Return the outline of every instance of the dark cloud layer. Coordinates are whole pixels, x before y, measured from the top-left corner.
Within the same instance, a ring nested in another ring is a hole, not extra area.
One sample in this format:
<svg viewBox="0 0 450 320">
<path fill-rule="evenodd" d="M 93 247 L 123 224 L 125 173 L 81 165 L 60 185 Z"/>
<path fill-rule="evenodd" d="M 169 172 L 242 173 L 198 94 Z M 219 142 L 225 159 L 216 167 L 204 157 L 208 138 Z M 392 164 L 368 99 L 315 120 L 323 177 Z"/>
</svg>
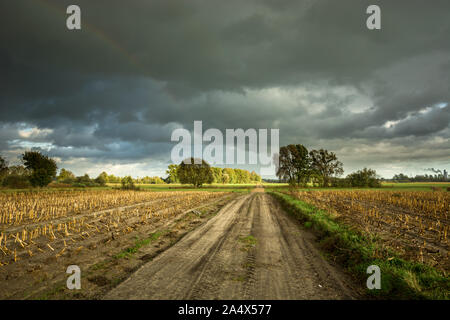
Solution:
<svg viewBox="0 0 450 320">
<path fill-rule="evenodd" d="M 11 161 L 25 148 L 38 147 L 59 158 L 62 164 L 83 172 L 104 163 L 123 164 L 136 176 L 153 165 L 162 169 L 170 159 L 170 133 L 178 127 L 192 128 L 193 120 L 203 120 L 205 128 L 279 128 L 281 143 L 303 143 L 312 148 L 327 147 L 341 155 L 348 171 L 364 166 L 373 166 L 386 176 L 398 169 L 419 170 L 423 167 L 449 166 L 450 144 L 450 41 L 450 5 L 449 1 L 348 1 L 274 1 L 270 0 L 228 1 L 193 0 L 185 1 L 108 1 L 17 0 L 0 2 L 0 110 L 0 149 Z M 77 3 L 82 9 L 82 31 L 68 31 L 65 26 L 66 6 Z M 365 26 L 367 5 L 379 4 L 382 11 L 382 31 L 370 31 Z"/>
</svg>

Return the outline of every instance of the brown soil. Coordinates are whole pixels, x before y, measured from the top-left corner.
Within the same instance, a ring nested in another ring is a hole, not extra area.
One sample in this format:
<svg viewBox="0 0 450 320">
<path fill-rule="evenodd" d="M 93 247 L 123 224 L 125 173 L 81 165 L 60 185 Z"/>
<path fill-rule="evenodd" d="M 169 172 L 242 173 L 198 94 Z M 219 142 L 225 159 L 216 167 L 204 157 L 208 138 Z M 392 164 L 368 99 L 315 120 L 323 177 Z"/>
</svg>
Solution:
<svg viewBox="0 0 450 320">
<path fill-rule="evenodd" d="M 189 233 L 173 246 L 142 266 L 126 280 L 105 295 L 103 299 L 353 299 L 362 297 L 363 285 L 356 285 L 337 267 L 332 265 L 324 259 L 316 248 L 314 236 L 302 228 L 284 212 L 271 196 L 261 192 L 254 192 L 236 198 L 223 207 L 220 212 L 206 223 Z"/>
<path fill-rule="evenodd" d="M 442 206 L 442 212 L 433 213 L 419 210 L 415 210 L 384 202 L 380 200 L 354 199 L 345 198 L 345 194 L 330 196 L 317 196 L 321 192 L 315 192 L 303 193 L 300 199 L 329 212 L 335 216 L 336 220 L 361 232 L 371 235 L 376 235 L 381 241 L 384 246 L 398 253 L 405 259 L 427 264 L 445 273 L 450 272 L 450 244 L 445 233 L 441 232 L 439 237 L 438 229 L 448 229 L 450 221 L 447 217 L 448 211 L 448 206 Z M 408 195 L 413 199 L 425 202 L 432 202 L 437 200 L 422 198 L 424 193 L 417 193 L 409 191 L 403 193 L 395 192 L 399 198 Z M 372 209 L 377 215 L 369 214 Z M 295 193 L 290 195 L 297 197 Z M 380 191 L 386 193 L 390 191 Z M 432 195 L 438 193 L 428 193 Z M 440 224 L 437 228 L 436 223 Z"/>
<path fill-rule="evenodd" d="M 42 253 L 34 249 L 33 256 L 25 255 L 18 256 L 16 262 L 0 267 L 0 299 L 98 299 L 151 259 L 174 244 L 187 233 L 211 218 L 223 206 L 238 195 L 233 193 L 225 195 L 174 215 L 162 215 L 167 209 L 154 213 L 151 219 L 142 222 L 139 217 L 141 211 L 145 213 L 146 205 L 155 203 L 143 203 L 113 209 L 124 217 L 126 212 L 133 212 L 121 220 L 119 226 L 108 233 L 98 233 L 91 232 L 89 236 L 77 237 L 75 241 L 65 240 L 65 246 L 61 249 L 55 240 L 52 245 L 56 251 L 45 248 L 46 238 L 36 239 L 36 247 L 43 247 Z M 82 290 L 67 290 L 66 285 L 67 276 L 66 270 L 69 265 L 77 265 L 81 268 Z M 100 213 L 108 213 L 112 210 L 103 211 L 89 214 L 91 225 L 98 219 Z"/>
</svg>

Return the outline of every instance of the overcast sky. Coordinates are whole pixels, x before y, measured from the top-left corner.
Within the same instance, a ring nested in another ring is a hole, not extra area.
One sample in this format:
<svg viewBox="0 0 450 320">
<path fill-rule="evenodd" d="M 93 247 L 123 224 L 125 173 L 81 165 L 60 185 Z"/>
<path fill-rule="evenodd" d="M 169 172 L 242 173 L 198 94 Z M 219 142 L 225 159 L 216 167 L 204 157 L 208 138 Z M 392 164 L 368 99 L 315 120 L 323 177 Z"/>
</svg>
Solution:
<svg viewBox="0 0 450 320">
<path fill-rule="evenodd" d="M 58 166 L 72 170 L 77 176 L 86 173 L 95 176 L 104 170 L 119 175 L 162 175 L 170 161 L 170 151 L 175 144 L 169 140 L 175 128 L 193 129 L 193 120 L 203 120 L 203 129 L 212 128 L 279 128 L 281 145 L 300 143 L 311 149 L 325 148 L 336 153 L 344 164 L 345 174 L 364 167 L 374 168 L 382 176 L 391 178 L 394 173 L 423 174 L 426 167 L 450 170 L 450 0 L 363 1 L 211 0 L 168 1 L 118 0 L 0 0 L 0 154 L 13 165 L 24 150 L 38 148 L 58 160 Z M 79 4 L 82 14 L 82 30 L 70 31 L 66 28 L 66 9 L 69 4 Z M 367 30 L 366 25 L 366 9 L 370 3 L 381 6 L 381 30 Z"/>
</svg>

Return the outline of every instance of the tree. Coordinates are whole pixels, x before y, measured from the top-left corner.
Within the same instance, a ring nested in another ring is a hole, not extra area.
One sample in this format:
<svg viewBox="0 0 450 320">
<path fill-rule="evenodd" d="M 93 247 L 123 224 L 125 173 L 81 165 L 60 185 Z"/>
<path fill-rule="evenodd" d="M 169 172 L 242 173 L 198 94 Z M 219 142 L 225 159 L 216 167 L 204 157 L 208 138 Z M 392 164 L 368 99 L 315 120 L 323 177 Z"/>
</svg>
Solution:
<svg viewBox="0 0 450 320">
<path fill-rule="evenodd" d="M 192 184 L 196 187 L 201 187 L 205 183 L 212 183 L 214 179 L 212 170 L 209 164 L 205 161 L 201 159 L 201 164 L 196 164 L 194 157 L 189 159 L 185 159 L 179 166 L 177 172 L 179 180 L 182 184 Z"/>
<path fill-rule="evenodd" d="M 72 183 L 74 182 L 76 178 L 74 174 L 70 171 L 63 168 L 62 168 L 59 175 L 58 175 L 57 179 L 59 182 Z"/>
<path fill-rule="evenodd" d="M 175 164 L 170 164 L 168 167 L 167 171 L 166 169 L 166 174 L 168 174 L 168 177 L 169 183 L 176 183 L 180 182 L 177 171 L 179 166 Z"/>
<path fill-rule="evenodd" d="M 99 178 L 105 181 L 105 183 L 108 183 L 109 182 L 108 175 L 104 170 L 103 172 L 101 172 L 99 176 L 98 175 L 97 179 Z"/>
<path fill-rule="evenodd" d="M 121 182 L 121 178 L 113 175 L 113 174 L 109 175 L 108 174 L 107 181 L 110 183 L 119 183 Z"/>
<path fill-rule="evenodd" d="M 254 171 L 252 171 L 250 175 L 251 175 L 251 181 L 257 182 L 261 182 L 261 176 L 260 176 Z"/>
<path fill-rule="evenodd" d="M 90 177 L 86 172 L 85 175 L 77 177 L 77 182 L 82 183 L 90 183 L 91 181 Z"/>
<path fill-rule="evenodd" d="M 214 180 L 213 182 L 216 183 L 221 183 L 223 182 L 222 169 L 223 168 L 214 167 L 210 168 L 212 169 Z"/>
<path fill-rule="evenodd" d="M 249 171 L 241 169 L 235 169 L 236 175 L 238 178 L 238 183 L 241 184 L 245 184 L 250 182 L 251 180 L 251 176 Z"/>
<path fill-rule="evenodd" d="M 56 161 L 46 156 L 37 151 L 27 151 L 22 155 L 22 159 L 25 167 L 31 170 L 30 182 L 33 186 L 37 186 L 42 187 L 47 186 L 56 176 L 57 168 Z"/>
<path fill-rule="evenodd" d="M 105 186 L 108 181 L 108 176 L 106 172 L 102 172 L 95 180 L 95 182 L 101 186 Z"/>
<path fill-rule="evenodd" d="M 225 168 L 222 170 L 222 174 L 224 183 L 230 184 L 237 183 L 237 179 L 235 173 L 235 171 L 231 168 Z"/>
<path fill-rule="evenodd" d="M 18 165 L 14 166 L 10 166 L 8 169 L 8 175 L 12 175 L 25 176 L 28 178 L 31 174 L 31 170 L 30 170 L 26 168 L 22 165 Z"/>
<path fill-rule="evenodd" d="M 347 180 L 349 180 L 352 187 L 378 187 L 382 186 L 377 176 L 376 171 L 372 169 L 365 168 L 363 169 L 358 171 L 350 174 L 347 176 Z"/>
<path fill-rule="evenodd" d="M 304 185 L 308 182 L 311 172 L 310 166 L 311 162 L 307 149 L 302 145 L 294 145 L 290 145 L 281 147 L 279 155 L 279 166 L 276 174 L 280 179 L 288 182 L 293 185 Z"/>
<path fill-rule="evenodd" d="M 94 182 L 99 185 L 101 186 L 105 186 L 108 181 L 108 174 L 104 171 L 98 175 L 95 179 Z"/>
<path fill-rule="evenodd" d="M 148 184 L 163 184 L 165 183 L 164 180 L 159 177 L 156 176 L 152 177 L 147 176 L 140 179 L 141 180 L 137 183 Z"/>
<path fill-rule="evenodd" d="M 127 176 L 121 179 L 122 189 L 131 190 L 136 189 L 134 182 L 131 176 Z"/>
<path fill-rule="evenodd" d="M 5 178 L 8 173 L 8 167 L 7 163 L 4 158 L 0 156 L 0 182 Z"/>
<path fill-rule="evenodd" d="M 336 154 L 324 149 L 318 150 L 313 150 L 309 153 L 311 160 L 311 165 L 313 170 L 318 173 L 323 177 L 323 186 L 328 187 L 330 183 L 330 177 L 334 176 L 338 176 L 342 175 L 344 171 L 342 162 L 338 161 Z"/>
<path fill-rule="evenodd" d="M 392 179 L 399 182 L 406 182 L 410 181 L 410 178 L 406 175 L 402 173 L 399 174 L 397 175 L 398 174 L 394 175 L 394 177 Z"/>
</svg>

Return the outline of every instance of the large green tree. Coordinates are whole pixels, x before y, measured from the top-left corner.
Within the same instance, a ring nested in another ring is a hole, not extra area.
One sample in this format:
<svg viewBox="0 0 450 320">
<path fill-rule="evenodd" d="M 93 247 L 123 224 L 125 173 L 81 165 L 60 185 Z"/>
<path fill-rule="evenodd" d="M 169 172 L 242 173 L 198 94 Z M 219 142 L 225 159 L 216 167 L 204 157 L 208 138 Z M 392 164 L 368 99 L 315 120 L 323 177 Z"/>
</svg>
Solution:
<svg viewBox="0 0 450 320">
<path fill-rule="evenodd" d="M 180 182 L 178 175 L 178 168 L 179 166 L 175 164 L 170 164 L 168 167 L 167 171 L 166 169 L 166 174 L 168 174 L 168 179 L 169 183 L 176 183 Z"/>
<path fill-rule="evenodd" d="M 344 171 L 342 162 L 338 161 L 336 154 L 324 149 L 318 150 L 313 150 L 309 153 L 311 160 L 311 165 L 313 170 L 317 173 L 322 176 L 323 186 L 328 187 L 330 183 L 330 178 L 334 176 L 338 176 L 342 175 Z"/>
<path fill-rule="evenodd" d="M 99 174 L 99 175 L 95 180 L 95 182 L 102 186 L 106 185 L 106 184 L 108 181 L 108 175 L 107 173 L 103 171 L 103 172 Z"/>
<path fill-rule="evenodd" d="M 72 172 L 63 168 L 62 168 L 57 178 L 58 181 L 60 182 L 71 183 L 75 181 L 76 177 Z"/>
<path fill-rule="evenodd" d="M 293 185 L 305 185 L 309 180 L 311 173 L 311 166 L 310 168 L 311 160 L 307 148 L 299 144 L 295 145 L 291 144 L 291 145 L 281 147 L 279 155 L 279 165 L 278 169 L 276 173 L 278 177 L 282 180 L 286 181 Z"/>
<path fill-rule="evenodd" d="M 349 181 L 352 187 L 380 187 L 381 185 L 380 180 L 379 180 L 375 170 L 368 168 L 364 168 L 348 175 L 346 179 Z"/>
<path fill-rule="evenodd" d="M 214 167 L 210 168 L 212 169 L 214 180 L 213 182 L 216 183 L 221 183 L 223 182 L 222 169 L 223 168 Z"/>
<path fill-rule="evenodd" d="M 52 159 L 45 155 L 44 155 L 37 151 L 27 151 L 22 155 L 22 159 L 25 167 L 31 171 L 30 182 L 33 186 L 37 186 L 42 187 L 46 186 L 56 177 L 57 167 L 56 161 Z"/>
<path fill-rule="evenodd" d="M 222 171 L 222 175 L 223 183 L 227 183 L 232 184 L 237 183 L 237 178 L 235 174 L 235 171 L 231 168 L 224 168 Z"/>
<path fill-rule="evenodd" d="M 131 189 L 136 189 L 133 178 L 130 176 L 126 176 L 121 179 L 122 189 L 133 190 Z"/>
<path fill-rule="evenodd" d="M 214 180 L 214 178 L 212 170 L 210 166 L 207 162 L 203 160 L 199 161 L 197 159 L 198 165 L 193 157 L 189 159 L 185 159 L 179 166 L 177 172 L 179 180 L 182 184 L 192 184 L 196 187 L 200 187 L 206 183 L 211 184 Z"/>
</svg>

